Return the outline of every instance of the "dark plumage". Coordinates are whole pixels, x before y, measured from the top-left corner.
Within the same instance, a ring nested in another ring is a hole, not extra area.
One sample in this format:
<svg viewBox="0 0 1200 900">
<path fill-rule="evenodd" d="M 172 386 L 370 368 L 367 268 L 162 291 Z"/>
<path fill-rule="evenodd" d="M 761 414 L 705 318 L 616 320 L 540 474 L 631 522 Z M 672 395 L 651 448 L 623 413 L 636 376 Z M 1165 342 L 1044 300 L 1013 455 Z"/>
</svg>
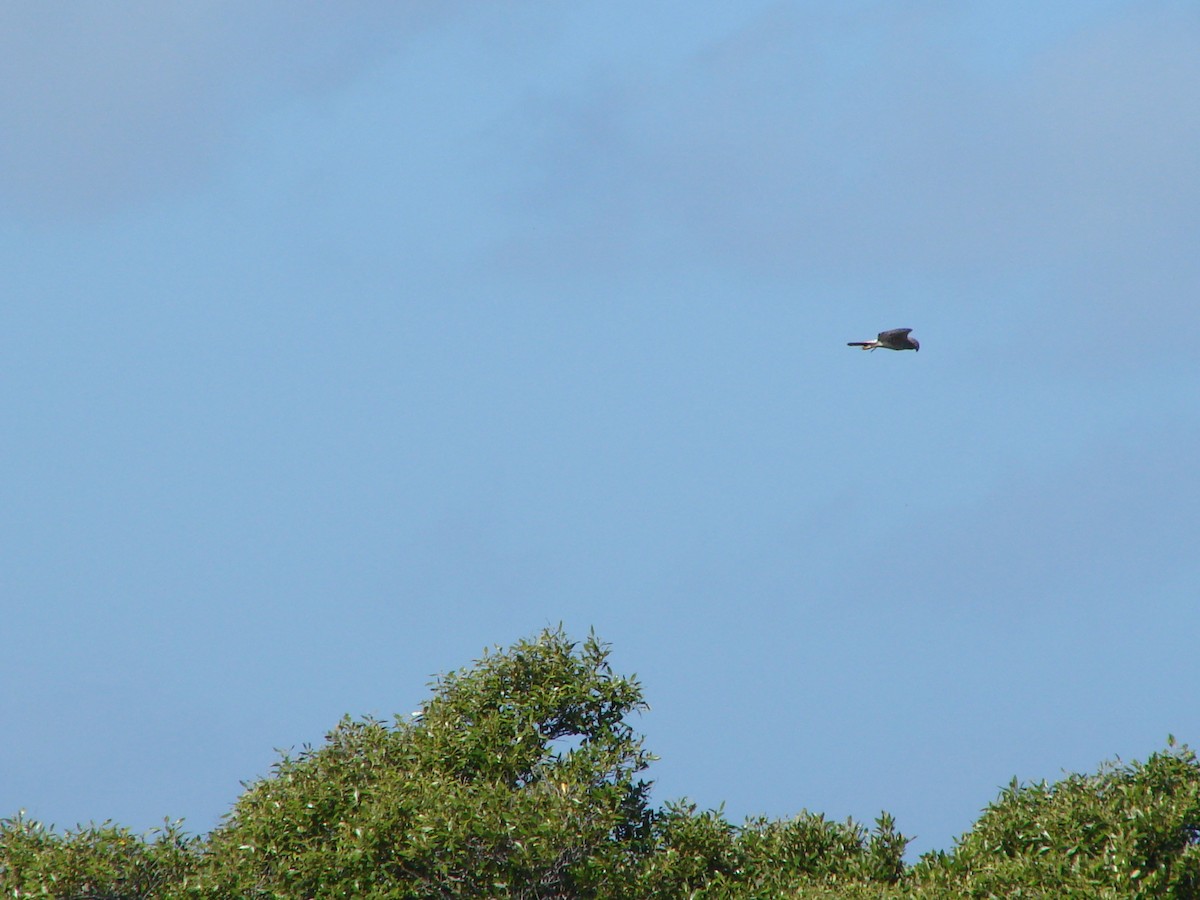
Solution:
<svg viewBox="0 0 1200 900">
<path fill-rule="evenodd" d="M 848 346 L 858 346 L 866 350 L 873 350 L 879 348 L 894 350 L 912 350 L 919 351 L 919 343 L 916 339 L 909 337 L 912 328 L 900 328 L 880 332 L 875 340 L 862 342 L 848 342 Z"/>
</svg>

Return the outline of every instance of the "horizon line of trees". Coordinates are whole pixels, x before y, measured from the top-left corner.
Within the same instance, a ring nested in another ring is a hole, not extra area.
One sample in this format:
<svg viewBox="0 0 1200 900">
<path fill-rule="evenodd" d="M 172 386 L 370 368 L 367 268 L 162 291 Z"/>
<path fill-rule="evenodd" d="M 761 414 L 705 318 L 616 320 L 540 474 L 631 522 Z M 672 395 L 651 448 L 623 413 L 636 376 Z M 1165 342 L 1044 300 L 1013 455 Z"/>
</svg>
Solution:
<svg viewBox="0 0 1200 900">
<path fill-rule="evenodd" d="M 903 860 L 908 841 L 885 811 L 869 827 L 803 810 L 790 819 L 751 818 L 736 826 L 719 810 L 701 810 L 685 800 L 652 807 L 644 773 L 653 761 L 628 719 L 647 706 L 638 680 L 611 671 L 608 647 L 594 636 L 573 642 L 559 627 L 485 654 L 471 666 L 439 677 L 418 718 L 343 718 L 320 745 L 281 755 L 268 776 L 249 783 L 221 824 L 205 836 L 188 835 L 178 821 L 141 836 L 110 822 L 60 832 L 22 815 L 0 820 L 0 897 L 69 900 L 227 900 L 231 898 L 386 900 L 472 897 L 621 900 L 639 898 L 915 898 L 990 897 L 1200 898 L 1200 765 L 1193 750 L 1169 737 L 1166 748 L 1142 762 L 1102 764 L 1096 772 L 1049 783 L 1010 783 L 950 850 L 927 853 L 912 865 Z"/>
</svg>

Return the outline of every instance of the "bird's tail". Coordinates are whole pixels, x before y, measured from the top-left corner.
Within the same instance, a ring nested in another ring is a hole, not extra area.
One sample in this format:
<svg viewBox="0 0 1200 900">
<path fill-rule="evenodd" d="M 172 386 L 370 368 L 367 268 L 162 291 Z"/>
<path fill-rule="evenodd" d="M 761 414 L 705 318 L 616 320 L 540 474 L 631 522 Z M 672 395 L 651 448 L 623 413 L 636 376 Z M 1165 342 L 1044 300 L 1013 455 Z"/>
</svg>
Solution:
<svg viewBox="0 0 1200 900">
<path fill-rule="evenodd" d="M 847 346 L 858 346 L 865 350 L 873 349 L 878 345 L 878 341 L 870 341 L 866 342 L 848 342 Z"/>
</svg>

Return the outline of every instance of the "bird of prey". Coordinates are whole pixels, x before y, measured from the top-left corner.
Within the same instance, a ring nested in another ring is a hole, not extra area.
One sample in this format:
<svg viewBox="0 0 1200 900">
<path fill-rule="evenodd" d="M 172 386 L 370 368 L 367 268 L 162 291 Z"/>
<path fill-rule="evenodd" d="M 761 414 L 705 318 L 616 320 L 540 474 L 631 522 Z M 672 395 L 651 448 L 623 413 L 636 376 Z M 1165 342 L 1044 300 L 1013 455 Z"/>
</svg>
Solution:
<svg viewBox="0 0 1200 900">
<path fill-rule="evenodd" d="M 859 342 L 848 342 L 848 346 L 858 346 L 865 350 L 873 350 L 879 348 L 894 350 L 912 350 L 919 351 L 919 343 L 916 339 L 909 337 L 912 328 L 900 328 L 880 332 L 875 340 Z"/>
</svg>

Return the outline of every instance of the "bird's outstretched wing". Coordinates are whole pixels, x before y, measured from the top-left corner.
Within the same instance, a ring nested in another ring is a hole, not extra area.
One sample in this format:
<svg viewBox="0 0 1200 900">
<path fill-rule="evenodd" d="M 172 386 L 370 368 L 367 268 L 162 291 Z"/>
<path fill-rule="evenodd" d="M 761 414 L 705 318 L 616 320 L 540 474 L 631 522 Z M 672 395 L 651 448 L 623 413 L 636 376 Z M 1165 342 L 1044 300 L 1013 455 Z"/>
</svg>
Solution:
<svg viewBox="0 0 1200 900">
<path fill-rule="evenodd" d="M 916 339 L 909 337 L 912 328 L 900 328 L 881 331 L 874 341 L 864 341 L 848 342 L 848 346 L 857 346 L 867 350 L 873 350 L 879 348 L 883 348 L 895 351 L 904 350 L 919 350 L 919 343 Z"/>
</svg>

